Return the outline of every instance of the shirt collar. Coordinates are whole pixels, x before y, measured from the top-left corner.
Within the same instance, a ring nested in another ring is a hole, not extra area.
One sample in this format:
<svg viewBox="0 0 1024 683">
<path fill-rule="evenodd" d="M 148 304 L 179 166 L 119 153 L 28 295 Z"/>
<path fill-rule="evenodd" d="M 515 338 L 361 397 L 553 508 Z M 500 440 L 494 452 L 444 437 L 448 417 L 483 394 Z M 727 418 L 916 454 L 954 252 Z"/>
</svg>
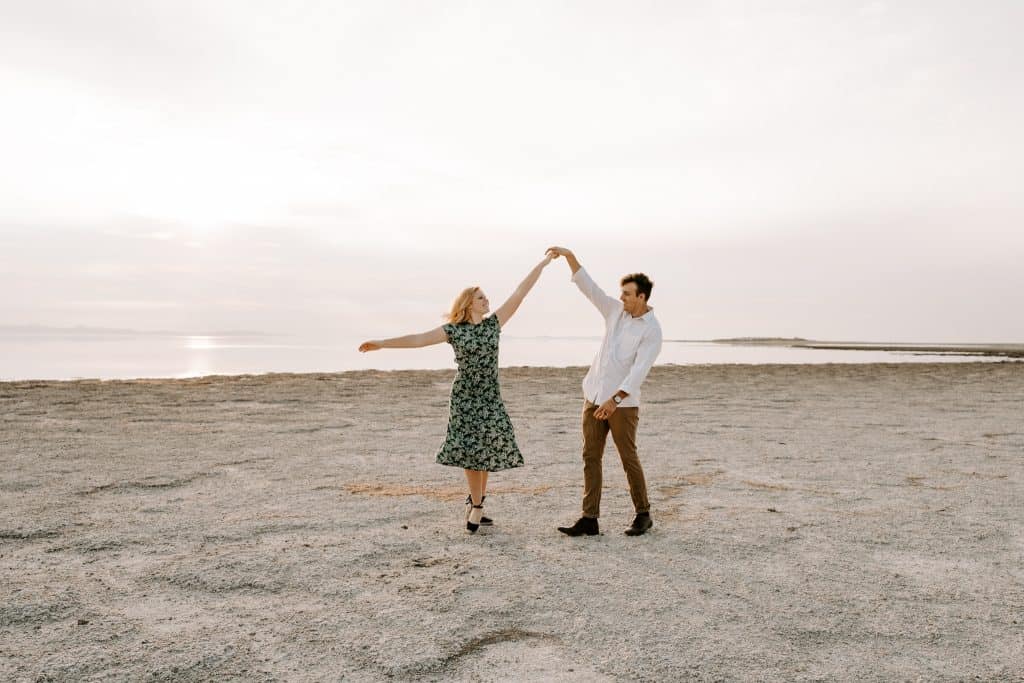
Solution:
<svg viewBox="0 0 1024 683">
<path fill-rule="evenodd" d="M 623 313 L 625 313 L 630 319 L 642 321 L 646 323 L 649 317 L 653 316 L 654 308 L 648 305 L 648 311 L 643 315 L 638 317 L 634 317 L 623 309 Z"/>
</svg>

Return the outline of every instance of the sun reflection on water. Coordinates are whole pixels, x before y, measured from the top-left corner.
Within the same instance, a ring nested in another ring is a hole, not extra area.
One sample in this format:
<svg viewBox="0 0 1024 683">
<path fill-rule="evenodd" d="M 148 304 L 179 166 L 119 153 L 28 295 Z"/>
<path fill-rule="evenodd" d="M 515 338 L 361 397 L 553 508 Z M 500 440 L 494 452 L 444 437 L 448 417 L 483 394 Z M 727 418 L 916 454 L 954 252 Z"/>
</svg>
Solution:
<svg viewBox="0 0 1024 683">
<path fill-rule="evenodd" d="M 213 336 L 186 336 L 184 344 L 184 348 L 193 350 L 210 349 L 218 348 L 217 338 Z"/>
<path fill-rule="evenodd" d="M 187 370 L 177 374 L 177 378 L 189 378 L 210 375 L 215 373 L 213 360 L 209 351 L 218 348 L 215 336 L 186 336 L 183 345 L 187 352 Z"/>
</svg>

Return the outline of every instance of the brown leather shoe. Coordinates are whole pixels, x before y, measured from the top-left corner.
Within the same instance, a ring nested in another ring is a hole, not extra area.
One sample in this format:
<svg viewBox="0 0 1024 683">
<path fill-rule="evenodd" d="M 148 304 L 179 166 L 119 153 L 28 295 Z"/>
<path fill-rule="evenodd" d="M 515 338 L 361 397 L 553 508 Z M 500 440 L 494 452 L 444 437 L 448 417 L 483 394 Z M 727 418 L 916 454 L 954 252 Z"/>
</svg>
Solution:
<svg viewBox="0 0 1024 683">
<path fill-rule="evenodd" d="M 642 535 L 652 528 L 653 522 L 648 511 L 636 515 L 630 527 L 625 530 L 624 534 L 631 536 L 637 536 Z"/>
<path fill-rule="evenodd" d="M 558 527 L 558 531 L 570 536 L 595 535 L 599 534 L 599 527 L 597 518 L 580 517 L 572 527 Z"/>
</svg>

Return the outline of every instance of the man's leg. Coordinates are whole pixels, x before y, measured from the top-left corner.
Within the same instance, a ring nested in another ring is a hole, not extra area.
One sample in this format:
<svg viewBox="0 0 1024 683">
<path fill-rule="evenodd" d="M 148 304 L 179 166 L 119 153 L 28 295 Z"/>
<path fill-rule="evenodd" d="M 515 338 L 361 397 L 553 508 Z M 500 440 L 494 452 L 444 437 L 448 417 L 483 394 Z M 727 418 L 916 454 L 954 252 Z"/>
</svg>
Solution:
<svg viewBox="0 0 1024 683">
<path fill-rule="evenodd" d="M 620 408 L 613 412 L 608 421 L 614 442 L 620 457 L 627 479 L 633 504 L 637 514 L 649 513 L 650 507 L 644 473 L 637 453 L 636 442 L 636 437 L 639 420 L 639 407 Z"/>
<path fill-rule="evenodd" d="M 582 505 L 582 517 L 599 518 L 602 487 L 602 459 L 609 427 L 608 421 L 595 419 L 594 413 L 598 406 L 586 400 L 582 416 L 584 477 L 584 493 Z"/>
</svg>

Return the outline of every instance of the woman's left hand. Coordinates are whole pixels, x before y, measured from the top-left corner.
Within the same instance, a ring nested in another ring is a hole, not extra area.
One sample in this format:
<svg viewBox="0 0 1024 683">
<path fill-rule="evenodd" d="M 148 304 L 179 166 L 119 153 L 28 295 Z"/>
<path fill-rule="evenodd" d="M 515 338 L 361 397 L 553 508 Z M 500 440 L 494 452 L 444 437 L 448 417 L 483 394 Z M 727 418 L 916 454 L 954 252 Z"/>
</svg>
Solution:
<svg viewBox="0 0 1024 683">
<path fill-rule="evenodd" d="M 361 352 L 375 351 L 383 348 L 379 342 L 375 341 L 368 341 L 361 344 L 358 349 Z"/>
</svg>

